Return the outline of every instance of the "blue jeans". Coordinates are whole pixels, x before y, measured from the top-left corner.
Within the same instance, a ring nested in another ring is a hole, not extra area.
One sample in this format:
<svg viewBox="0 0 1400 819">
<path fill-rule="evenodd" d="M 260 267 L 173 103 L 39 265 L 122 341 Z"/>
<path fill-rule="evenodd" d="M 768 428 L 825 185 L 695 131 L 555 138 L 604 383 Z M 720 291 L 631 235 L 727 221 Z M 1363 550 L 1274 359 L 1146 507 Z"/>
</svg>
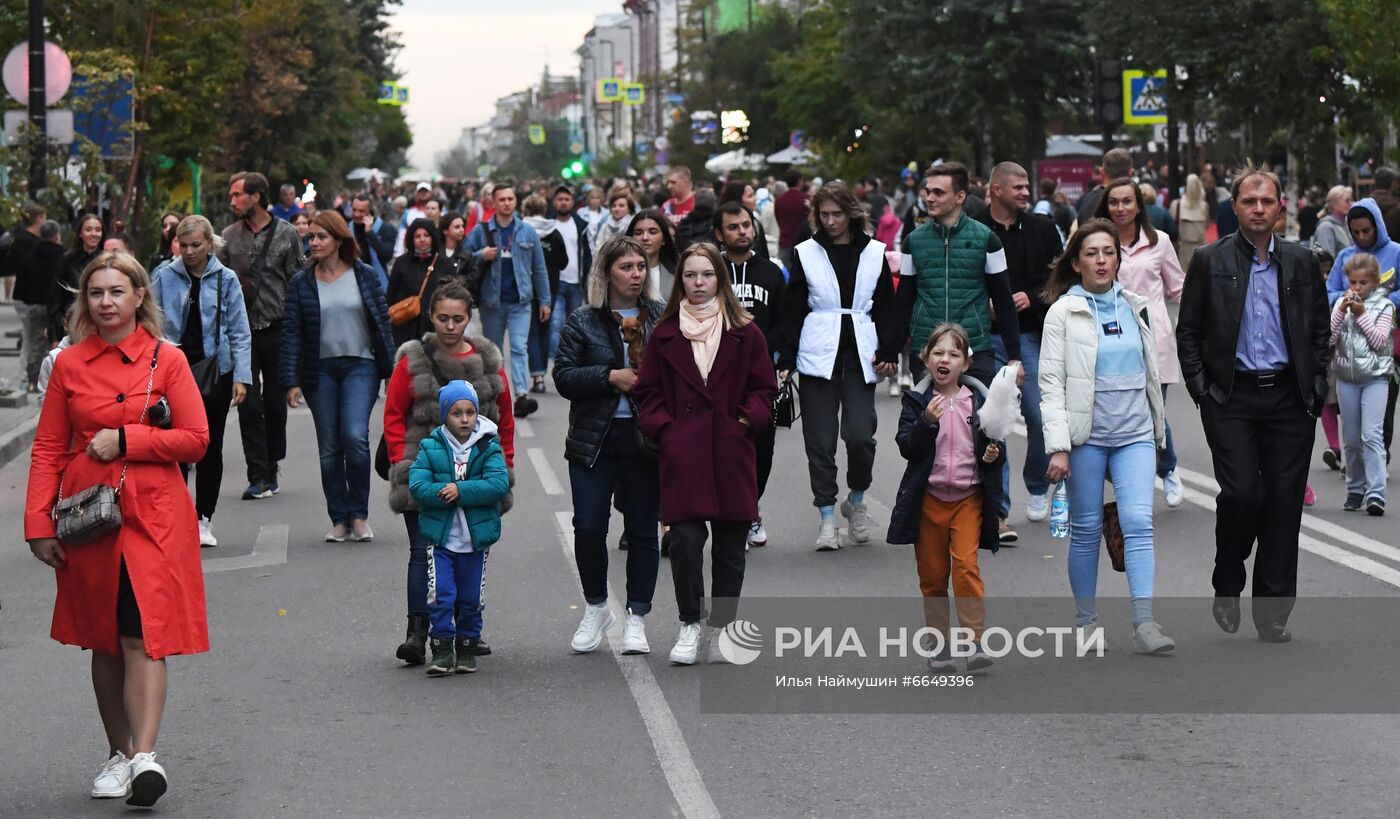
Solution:
<svg viewBox="0 0 1400 819">
<path fill-rule="evenodd" d="M 511 339 L 509 351 L 509 386 L 513 394 L 518 395 L 528 391 L 530 381 L 528 375 L 528 340 L 530 333 L 532 303 L 502 304 L 496 307 L 482 307 L 480 311 L 483 331 L 487 338 L 505 351 L 505 335 L 508 330 Z"/>
<path fill-rule="evenodd" d="M 429 574 L 428 599 L 430 623 L 429 637 L 440 639 L 446 638 L 479 639 L 482 632 L 484 603 L 482 591 L 483 587 L 485 552 L 456 553 L 441 547 L 428 546 L 432 570 Z"/>
<path fill-rule="evenodd" d="M 1048 467 L 1049 456 L 1045 452 L 1040 404 L 1041 397 L 1038 380 L 1041 337 L 1039 333 L 1021 333 L 1020 340 L 1025 378 L 1021 391 L 1021 409 L 1027 431 L 1027 448 L 1022 475 L 1028 495 L 1045 495 L 1050 487 L 1045 475 Z M 1010 479 L 1010 458 L 1008 457 L 1002 469 L 1002 497 L 1000 515 L 1004 519 L 1009 516 L 1011 502 Z M 998 370 L 1008 362 L 1008 353 L 1000 336 L 994 334 L 991 339 Z"/>
<path fill-rule="evenodd" d="M 1165 449 L 1158 453 L 1157 468 L 1156 474 L 1159 478 L 1163 478 L 1176 469 L 1178 461 L 1174 448 L 1174 443 L 1170 425 L 1164 418 L 1165 432 Z M 1163 399 L 1164 415 L 1168 384 L 1161 385 Z"/>
<path fill-rule="evenodd" d="M 320 360 L 313 386 L 304 384 L 303 391 L 313 417 L 318 444 L 323 489 L 331 522 L 347 524 L 354 519 L 367 520 L 370 488 L 371 460 L 369 437 L 370 416 L 378 397 L 380 380 L 374 360 L 355 357 L 338 357 Z"/>
<path fill-rule="evenodd" d="M 1379 377 L 1361 382 L 1349 382 L 1338 379 L 1336 385 L 1342 424 L 1343 439 L 1346 462 L 1347 493 L 1363 495 L 1365 499 L 1377 498 L 1384 502 L 1386 498 L 1387 468 L 1383 429 L 1387 409 L 1389 381 L 1388 377 Z"/>
<path fill-rule="evenodd" d="M 1067 482 L 1071 526 L 1068 568 L 1070 583 L 1077 609 L 1076 624 L 1086 625 L 1097 617 L 1096 598 L 1099 556 L 1102 550 L 1102 512 L 1105 477 L 1111 474 L 1125 543 L 1125 563 L 1135 625 L 1152 620 L 1152 602 L 1155 568 L 1153 544 L 1153 505 L 1155 486 L 1153 474 L 1157 458 L 1154 441 L 1144 441 L 1117 447 L 1105 447 L 1086 444 L 1074 447 L 1070 453 L 1070 475 Z"/>
<path fill-rule="evenodd" d="M 556 352 L 564 324 L 568 316 L 584 303 L 584 294 L 582 284 L 560 282 L 559 289 L 554 301 L 549 331 L 549 357 L 553 358 Z"/>
<path fill-rule="evenodd" d="M 615 490 L 623 515 L 625 533 L 628 539 L 627 564 L 627 607 L 633 614 L 646 615 L 651 609 L 660 559 L 658 532 L 660 492 L 656 471 L 645 464 L 637 449 L 633 420 L 615 418 L 593 468 L 570 460 L 568 465 L 574 515 L 575 555 L 585 599 L 592 606 L 607 601 L 608 563 L 607 534 Z"/>
</svg>

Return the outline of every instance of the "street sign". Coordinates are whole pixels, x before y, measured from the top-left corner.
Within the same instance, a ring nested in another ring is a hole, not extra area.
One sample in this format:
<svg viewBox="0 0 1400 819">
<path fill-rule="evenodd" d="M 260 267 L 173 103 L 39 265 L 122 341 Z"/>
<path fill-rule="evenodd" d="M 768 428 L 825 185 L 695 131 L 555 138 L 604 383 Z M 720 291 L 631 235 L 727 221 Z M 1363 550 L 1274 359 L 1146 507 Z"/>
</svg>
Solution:
<svg viewBox="0 0 1400 819">
<path fill-rule="evenodd" d="M 72 67 L 68 56 L 57 44 L 45 41 L 45 89 L 46 105 L 54 105 L 67 93 L 72 79 Z M 3 64 L 3 81 L 6 89 L 15 100 L 22 104 L 28 104 L 29 92 L 29 57 L 27 43 L 20 43 L 7 54 Z"/>
<path fill-rule="evenodd" d="M 75 75 L 71 94 L 75 110 L 74 130 L 96 144 L 102 157 L 106 159 L 128 159 L 132 157 L 133 117 L 134 106 L 132 80 L 121 77 L 109 83 L 92 80 L 82 75 Z"/>
<path fill-rule="evenodd" d="M 407 85 L 399 84 L 396 87 L 396 91 L 395 104 L 400 107 L 408 104 L 409 100 L 409 88 Z"/>
<path fill-rule="evenodd" d="M 624 97 L 624 103 L 631 106 L 640 105 L 645 102 L 645 86 L 641 83 L 624 83 L 621 87 Z"/>
<path fill-rule="evenodd" d="M 543 145 L 546 141 L 546 135 L 543 126 L 539 124 L 529 124 L 527 130 L 528 138 L 531 144 L 536 145 Z"/>
<path fill-rule="evenodd" d="M 48 109 L 46 113 L 46 132 L 50 141 L 63 145 L 71 144 L 74 139 L 74 118 L 72 109 Z M 28 112 L 23 110 L 11 110 L 4 113 L 4 130 L 7 143 L 11 143 L 16 140 L 24 123 L 28 121 Z"/>
<path fill-rule="evenodd" d="M 409 103 L 409 86 L 391 81 L 380 82 L 378 104 L 401 107 Z"/>
<path fill-rule="evenodd" d="M 596 93 L 597 101 L 608 103 L 620 101 L 623 97 L 622 84 L 619 80 L 613 79 L 599 79 L 597 83 Z"/>
<path fill-rule="evenodd" d="M 1167 73 L 1164 69 L 1149 73 L 1139 70 L 1124 70 L 1122 75 L 1124 122 L 1128 124 L 1154 124 L 1168 122 L 1166 97 Z"/>
</svg>

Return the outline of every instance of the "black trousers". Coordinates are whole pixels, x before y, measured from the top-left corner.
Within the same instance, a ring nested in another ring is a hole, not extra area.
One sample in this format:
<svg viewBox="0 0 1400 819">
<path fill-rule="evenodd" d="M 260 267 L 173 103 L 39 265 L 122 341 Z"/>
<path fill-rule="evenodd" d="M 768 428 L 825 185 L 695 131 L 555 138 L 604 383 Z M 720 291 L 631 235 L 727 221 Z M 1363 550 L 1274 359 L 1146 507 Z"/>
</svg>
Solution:
<svg viewBox="0 0 1400 819">
<path fill-rule="evenodd" d="M 810 481 L 815 507 L 835 506 L 838 491 L 836 456 L 838 436 L 846 444 L 847 466 L 847 485 L 850 490 L 863 492 L 871 486 L 876 447 L 877 416 L 874 403 L 875 384 L 867 384 L 858 353 L 853 349 L 838 352 L 831 380 L 802 374 L 798 377 L 802 427 Z"/>
<path fill-rule="evenodd" d="M 196 465 L 181 464 L 183 478 L 187 481 L 191 468 L 196 470 L 195 491 L 195 504 L 198 515 L 203 518 L 211 519 L 216 509 L 222 483 L 224 434 L 232 396 L 233 375 L 231 371 L 220 378 L 218 389 L 213 397 L 203 399 L 209 430 L 209 443 L 205 455 Z"/>
<path fill-rule="evenodd" d="M 746 563 L 745 544 L 749 521 L 715 521 L 708 523 L 714 536 L 711 551 L 712 573 L 711 594 L 714 610 L 709 613 L 709 626 L 723 627 L 734 620 L 737 612 L 737 600 L 741 595 Z M 706 521 L 684 521 L 671 524 L 670 559 L 680 622 L 693 623 L 705 619 L 703 550 L 707 536 Z"/>
<path fill-rule="evenodd" d="M 758 497 L 761 501 L 772 470 L 777 431 L 775 427 L 770 424 L 765 431 L 756 436 L 754 440 L 755 447 Z"/>
<path fill-rule="evenodd" d="M 282 323 L 278 322 L 265 329 L 251 331 L 252 384 L 245 401 L 239 406 L 239 423 L 247 469 L 249 484 L 267 484 L 276 480 L 278 465 L 286 456 L 287 406 L 278 371 L 282 336 Z"/>
<path fill-rule="evenodd" d="M 1383 423 L 1384 444 L 1388 464 L 1394 429 L 1394 420 L 1397 404 L 1397 398 L 1400 398 L 1400 385 L 1393 376 L 1389 381 L 1387 406 Z"/>
<path fill-rule="evenodd" d="M 1203 426 L 1212 455 L 1215 475 L 1221 489 L 1217 498 L 1216 521 L 1217 552 L 1212 581 L 1217 597 L 1238 597 L 1244 589 L 1246 578 L 1245 562 L 1257 540 L 1252 589 L 1254 622 L 1260 627 L 1286 622 L 1297 590 L 1297 568 L 1303 499 L 1317 420 L 1306 409 L 1292 379 L 1267 387 L 1237 382 L 1224 406 L 1207 397 L 1201 404 Z"/>
</svg>

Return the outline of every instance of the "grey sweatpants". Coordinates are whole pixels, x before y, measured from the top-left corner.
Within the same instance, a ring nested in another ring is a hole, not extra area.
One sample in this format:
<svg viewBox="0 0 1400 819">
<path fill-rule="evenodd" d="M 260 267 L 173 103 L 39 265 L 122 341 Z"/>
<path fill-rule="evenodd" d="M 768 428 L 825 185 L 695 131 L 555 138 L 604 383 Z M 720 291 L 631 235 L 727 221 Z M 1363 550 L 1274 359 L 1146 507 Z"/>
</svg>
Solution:
<svg viewBox="0 0 1400 819">
<path fill-rule="evenodd" d="M 849 489 L 862 492 L 871 486 L 876 446 L 875 436 L 877 421 L 874 399 L 876 384 L 867 384 L 857 350 L 839 351 L 832 379 L 827 379 L 801 374 L 799 380 L 801 420 L 814 504 L 818 507 L 835 506 L 838 491 L 836 457 L 838 433 L 847 446 L 847 485 Z"/>
</svg>

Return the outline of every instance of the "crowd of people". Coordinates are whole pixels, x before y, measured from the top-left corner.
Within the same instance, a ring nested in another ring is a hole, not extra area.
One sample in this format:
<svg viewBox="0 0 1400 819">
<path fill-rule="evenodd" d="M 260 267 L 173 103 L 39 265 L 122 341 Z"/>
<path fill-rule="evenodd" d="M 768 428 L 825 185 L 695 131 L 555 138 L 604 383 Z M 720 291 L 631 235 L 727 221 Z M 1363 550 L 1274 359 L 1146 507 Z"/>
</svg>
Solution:
<svg viewBox="0 0 1400 819">
<path fill-rule="evenodd" d="M 208 650 L 199 547 L 214 547 L 227 412 L 237 409 L 248 483 L 241 498 L 256 502 L 280 492 L 290 407 L 311 409 L 331 542 L 370 541 L 372 474 L 378 471 L 407 534 L 406 633 L 394 656 L 435 676 L 473 672 L 492 651 L 484 636 L 485 569 L 492 545 L 511 536 L 517 419 L 534 414 L 551 388 L 569 405 L 565 441 L 583 616 L 569 643 L 574 653 L 597 651 L 614 621 L 607 594 L 610 511 L 621 511 L 627 576 L 621 654 L 649 654 L 647 627 L 662 556 L 669 558 L 680 625 L 668 658 L 677 665 L 724 661 L 712 634 L 736 619 L 749 550 L 769 543 L 761 512 L 779 426 L 800 415 L 818 553 L 875 542 L 869 493 L 877 457 L 880 384 L 902 401 L 893 443 L 907 463 L 884 540 L 912 545 L 927 624 L 939 645 L 929 668 L 952 672 L 948 596 L 977 639 L 965 667 L 984 669 L 985 584 L 976 555 L 1015 542 L 1011 452 L 982 422 L 994 378 L 1015 379 L 1028 442 L 1020 472 L 1027 520 L 1046 521 L 1059 483 L 1070 506 L 1069 583 L 1078 628 L 1096 628 L 1099 551 L 1108 525 L 1120 530 L 1135 652 L 1158 655 L 1176 647 L 1154 616 L 1154 496 L 1159 479 L 1169 508 L 1184 500 L 1165 401 L 1169 385 L 1182 384 L 1200 411 L 1219 485 L 1212 614 L 1227 633 L 1239 629 L 1248 555 L 1255 553 L 1252 618 L 1260 640 L 1284 643 L 1297 580 L 1298 539 L 1316 418 L 1324 419 L 1327 464 L 1347 474 L 1346 509 L 1383 515 L 1394 404 L 1398 245 L 1389 238 L 1400 202 L 1331 190 L 1305 244 L 1283 238 L 1283 186 L 1270 170 L 1248 166 L 1230 174 L 1228 190 L 1206 168 L 1166 203 L 1126 150 L 1110 150 L 1077 207 L 1015 162 L 999 162 L 983 182 L 958 162 L 938 162 L 884 193 L 878 180 L 732 179 L 701 185 L 684 166 L 651 181 L 422 183 L 395 199 L 381 187 L 305 203 L 255 171 L 229 177 L 230 223 L 219 233 L 203 215 L 165 214 L 150 273 L 96 214 L 78 218 L 66 253 L 60 225 L 31 203 L 6 254 L 23 331 L 25 377 L 43 400 L 26 504 L 25 539 L 59 579 L 52 637 L 93 650 L 93 683 L 111 749 L 91 792 L 149 806 L 167 787 L 153 751 L 165 695 L 165 657 Z M 114 526 L 71 498 L 106 487 L 121 515 Z M 704 550 L 709 541 L 713 610 L 705 611 Z M 845 445 L 845 496 L 838 480 L 837 442 Z M 383 431 L 369 428 L 383 388 Z M 1117 498 L 1112 522 L 1103 501 L 1107 481 Z M 1166 302 L 1181 304 L 1175 328 Z"/>
</svg>

